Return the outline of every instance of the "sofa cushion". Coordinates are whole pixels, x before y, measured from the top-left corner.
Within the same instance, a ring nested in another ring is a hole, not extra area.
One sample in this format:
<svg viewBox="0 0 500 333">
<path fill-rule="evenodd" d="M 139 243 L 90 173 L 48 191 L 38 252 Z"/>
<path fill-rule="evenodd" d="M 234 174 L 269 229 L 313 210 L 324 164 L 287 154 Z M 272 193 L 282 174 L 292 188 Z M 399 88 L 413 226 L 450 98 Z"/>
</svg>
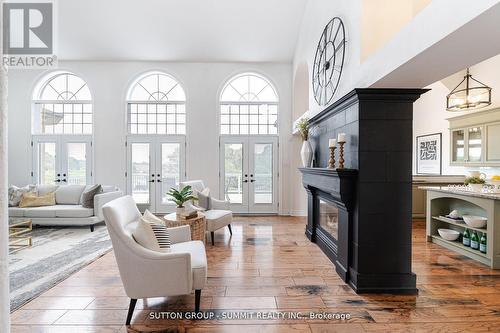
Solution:
<svg viewBox="0 0 500 333">
<path fill-rule="evenodd" d="M 94 210 L 90 208 L 86 208 L 81 206 L 82 205 L 56 205 L 55 208 L 55 215 L 56 217 L 65 218 L 83 218 L 90 217 L 94 215 Z"/>
<path fill-rule="evenodd" d="M 36 207 L 48 206 L 52 206 L 56 204 L 55 198 L 55 194 L 54 192 L 50 192 L 46 194 L 37 197 L 36 193 L 27 192 L 29 193 L 24 193 L 19 204 L 20 209 L 21 208 Z"/>
<path fill-rule="evenodd" d="M 191 263 L 193 274 L 193 289 L 202 289 L 205 285 L 207 277 L 207 262 L 205 249 L 204 245 L 202 241 L 191 241 L 173 244 L 172 243 L 170 250 L 171 253 L 190 253 L 191 257 Z"/>
<path fill-rule="evenodd" d="M 38 184 L 40 185 L 36 185 L 36 189 L 39 196 L 44 195 L 51 192 L 55 192 L 58 189 L 59 185 L 49 184 Z"/>
<path fill-rule="evenodd" d="M 87 186 L 83 192 L 82 191 L 80 202 L 83 207 L 88 208 L 94 208 L 94 198 L 96 194 L 102 193 L 102 186 L 99 184 L 95 184 L 97 185 Z"/>
<path fill-rule="evenodd" d="M 14 185 L 11 185 L 8 189 L 8 205 L 9 207 L 13 207 L 18 206 L 24 193 L 36 192 L 36 185 L 28 185 L 24 187 L 21 188 Z"/>
<path fill-rule="evenodd" d="M 25 208 L 13 207 L 9 207 L 8 211 L 9 217 L 23 217 L 24 215 Z"/>
<path fill-rule="evenodd" d="M 85 185 L 62 185 L 57 189 L 55 193 L 56 199 L 56 204 L 76 205 L 80 204 L 80 200 L 82 193 L 85 189 Z"/>
<path fill-rule="evenodd" d="M 198 200 L 197 205 L 199 207 L 205 209 L 203 210 L 207 210 L 211 209 L 210 189 L 208 187 L 203 190 L 204 191 L 199 191 L 195 190 L 193 191 Z"/>
<path fill-rule="evenodd" d="M 49 218 L 56 217 L 55 213 L 56 209 L 57 206 L 45 206 L 43 207 L 35 207 L 25 208 L 24 211 L 24 217 L 43 218 Z"/>
<path fill-rule="evenodd" d="M 157 218 L 146 209 L 144 216 L 140 218 L 133 233 L 133 237 L 137 243 L 146 248 L 153 251 L 164 252 L 168 252 L 171 245 L 170 238 L 168 231 L 163 221 Z"/>
</svg>

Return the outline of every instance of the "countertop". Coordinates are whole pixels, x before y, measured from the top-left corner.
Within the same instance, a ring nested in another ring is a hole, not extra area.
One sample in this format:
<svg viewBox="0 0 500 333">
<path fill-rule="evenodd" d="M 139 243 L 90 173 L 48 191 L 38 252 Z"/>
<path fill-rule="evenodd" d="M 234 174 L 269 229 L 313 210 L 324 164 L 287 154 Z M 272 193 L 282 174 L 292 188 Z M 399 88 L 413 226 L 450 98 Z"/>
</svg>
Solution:
<svg viewBox="0 0 500 333">
<path fill-rule="evenodd" d="M 414 175 L 412 176 L 413 184 L 417 185 L 418 184 L 430 184 L 434 183 L 445 184 L 449 183 L 452 184 L 459 184 L 464 182 L 465 178 L 465 176 L 461 175 Z"/>
<path fill-rule="evenodd" d="M 423 190 L 440 192 L 445 193 L 450 193 L 454 194 L 459 195 L 482 198 L 496 200 L 500 200 L 500 193 L 496 194 L 492 193 L 477 192 L 460 190 L 456 190 L 450 189 L 446 187 L 426 186 L 422 186 L 418 188 Z"/>
</svg>

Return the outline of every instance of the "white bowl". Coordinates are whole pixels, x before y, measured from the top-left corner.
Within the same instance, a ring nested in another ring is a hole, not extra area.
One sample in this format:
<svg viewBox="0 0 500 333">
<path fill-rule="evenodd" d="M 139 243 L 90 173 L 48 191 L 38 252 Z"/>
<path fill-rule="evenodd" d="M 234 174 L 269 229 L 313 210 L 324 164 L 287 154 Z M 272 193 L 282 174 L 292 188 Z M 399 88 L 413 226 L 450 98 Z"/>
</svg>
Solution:
<svg viewBox="0 0 500 333">
<path fill-rule="evenodd" d="M 441 237 L 446 240 L 453 241 L 458 239 L 460 235 L 460 233 L 454 230 L 441 228 L 437 230 L 439 231 L 438 232 Z"/>
<path fill-rule="evenodd" d="M 463 215 L 464 222 L 468 225 L 475 228 L 482 228 L 486 226 L 487 222 L 487 218 L 479 216 L 467 215 Z"/>
</svg>

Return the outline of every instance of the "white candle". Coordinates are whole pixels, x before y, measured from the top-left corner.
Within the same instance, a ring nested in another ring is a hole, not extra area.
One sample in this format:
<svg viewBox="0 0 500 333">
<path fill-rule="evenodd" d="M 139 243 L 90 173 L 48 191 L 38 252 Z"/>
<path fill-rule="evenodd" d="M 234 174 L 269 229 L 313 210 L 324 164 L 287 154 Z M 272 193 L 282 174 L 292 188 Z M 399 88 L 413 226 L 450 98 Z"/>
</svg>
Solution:
<svg viewBox="0 0 500 333">
<path fill-rule="evenodd" d="M 336 143 L 336 139 L 329 139 L 329 147 L 335 147 Z"/>
<path fill-rule="evenodd" d="M 344 142 L 346 142 L 346 134 L 344 133 L 339 133 L 337 139 L 337 140 L 339 143 Z"/>
</svg>

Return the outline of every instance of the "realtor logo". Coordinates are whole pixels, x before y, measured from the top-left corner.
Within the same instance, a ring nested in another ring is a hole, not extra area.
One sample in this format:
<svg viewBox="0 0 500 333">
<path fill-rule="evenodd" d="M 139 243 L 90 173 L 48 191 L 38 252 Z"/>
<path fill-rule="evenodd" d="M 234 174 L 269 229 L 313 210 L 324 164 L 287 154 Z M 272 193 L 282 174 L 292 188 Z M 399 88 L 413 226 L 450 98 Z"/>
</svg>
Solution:
<svg viewBox="0 0 500 333">
<path fill-rule="evenodd" d="M 33 67 L 40 68 L 53 67 L 56 59 L 53 55 L 54 48 L 53 47 L 54 35 L 53 2 L 35 2 L 31 3 L 17 2 L 4 2 L 3 5 L 3 64 L 10 67 Z"/>
</svg>

